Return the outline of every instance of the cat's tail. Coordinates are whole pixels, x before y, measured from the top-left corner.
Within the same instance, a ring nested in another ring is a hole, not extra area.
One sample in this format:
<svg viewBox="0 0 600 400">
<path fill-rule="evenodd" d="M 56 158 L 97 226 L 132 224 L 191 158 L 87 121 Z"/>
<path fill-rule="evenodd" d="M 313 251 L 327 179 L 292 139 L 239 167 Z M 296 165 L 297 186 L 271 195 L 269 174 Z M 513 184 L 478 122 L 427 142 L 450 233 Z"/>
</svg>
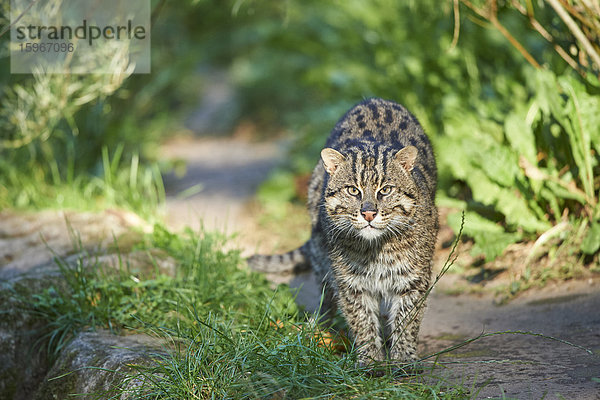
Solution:
<svg viewBox="0 0 600 400">
<path fill-rule="evenodd" d="M 299 248 L 283 254 L 267 255 L 253 255 L 247 259 L 248 266 L 252 269 L 256 271 L 268 273 L 297 273 L 307 271 L 311 269 L 311 265 L 306 255 L 307 243 Z"/>
</svg>

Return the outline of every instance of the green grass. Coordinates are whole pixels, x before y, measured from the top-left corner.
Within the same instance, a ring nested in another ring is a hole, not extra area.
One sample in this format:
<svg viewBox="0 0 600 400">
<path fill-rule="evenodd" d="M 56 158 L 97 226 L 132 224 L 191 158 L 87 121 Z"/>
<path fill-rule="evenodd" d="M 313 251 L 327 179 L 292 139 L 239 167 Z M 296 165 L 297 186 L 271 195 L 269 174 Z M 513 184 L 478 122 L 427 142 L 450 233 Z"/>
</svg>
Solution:
<svg viewBox="0 0 600 400">
<path fill-rule="evenodd" d="M 139 366 L 128 378 L 143 382 L 134 398 L 163 399 L 216 398 L 349 398 L 453 399 L 466 397 L 466 391 L 459 387 L 448 387 L 427 373 L 428 384 L 423 378 L 389 370 L 383 377 L 371 377 L 366 370 L 355 367 L 356 349 L 334 337 L 335 347 L 326 343 L 331 335 L 309 322 L 296 305 L 292 294 L 284 285 L 275 290 L 264 277 L 248 270 L 237 252 L 222 250 L 225 238 L 215 234 L 186 232 L 178 236 L 157 225 L 153 233 L 145 235 L 140 243 L 120 252 L 118 241 L 114 244 L 116 265 L 111 267 L 105 261 L 78 248 L 80 255 L 74 263 L 56 259 L 62 276 L 58 283 L 33 296 L 19 295 L 26 311 L 46 321 L 42 342 L 54 356 L 80 331 L 107 328 L 122 335 L 131 332 L 145 333 L 165 339 L 166 354 L 156 356 L 152 367 Z M 106 394 L 118 398 L 122 392 Z"/>
<path fill-rule="evenodd" d="M 84 211 L 95 211 L 110 208 L 125 208 L 149 219 L 155 218 L 165 200 L 165 193 L 158 163 L 141 163 L 138 154 L 131 155 L 126 161 L 123 156 L 123 146 L 118 146 L 111 155 L 105 146 L 102 150 L 102 163 L 96 174 L 78 172 L 72 162 L 65 168 L 61 167 L 56 160 L 50 160 L 42 164 L 31 160 L 23 166 L 11 158 L 0 159 L 0 209 L 38 210 L 45 209 L 71 209 Z"/>
<path fill-rule="evenodd" d="M 285 321 L 282 329 L 273 328 L 267 311 L 262 322 L 242 330 L 233 329 L 230 322 L 221 317 L 213 316 L 205 320 L 198 319 L 194 331 L 183 335 L 179 332 L 161 332 L 169 341 L 176 337 L 180 339 L 176 351 L 160 359 L 156 367 L 139 369 L 139 374 L 133 378 L 152 383 L 143 387 L 134 397 L 143 398 L 179 399 L 184 398 L 266 398 L 270 399 L 333 398 L 361 398 L 368 399 L 385 398 L 410 399 L 461 398 L 466 393 L 459 388 L 452 388 L 443 393 L 442 384 L 426 385 L 416 377 L 408 377 L 401 374 L 387 374 L 381 377 L 370 377 L 365 370 L 354 368 L 355 356 L 354 351 L 341 355 L 320 344 L 314 327 L 291 320 Z"/>
<path fill-rule="evenodd" d="M 180 235 L 176 235 L 157 225 L 152 234 L 144 236 L 142 242 L 134 245 L 128 255 L 114 254 L 116 266 L 112 266 L 103 258 L 90 254 L 76 241 L 77 260 L 67 262 L 59 257 L 55 259 L 63 282 L 49 287 L 39 294 L 34 294 L 28 303 L 30 310 L 48 321 L 47 335 L 51 352 L 56 353 L 74 333 L 83 329 L 107 328 L 116 333 L 134 329 L 143 329 L 145 325 L 159 326 L 166 329 L 173 329 L 178 326 L 192 326 L 197 318 L 208 318 L 208 314 L 223 314 L 236 321 L 236 327 L 243 326 L 262 316 L 264 304 L 269 302 L 274 317 L 282 318 L 286 315 L 296 315 L 298 311 L 291 295 L 285 291 L 274 295 L 266 280 L 261 276 L 239 268 L 241 261 L 237 252 L 220 250 L 225 239 L 217 234 L 197 234 L 189 230 Z M 119 252 L 119 245 L 116 241 L 113 247 Z"/>
</svg>

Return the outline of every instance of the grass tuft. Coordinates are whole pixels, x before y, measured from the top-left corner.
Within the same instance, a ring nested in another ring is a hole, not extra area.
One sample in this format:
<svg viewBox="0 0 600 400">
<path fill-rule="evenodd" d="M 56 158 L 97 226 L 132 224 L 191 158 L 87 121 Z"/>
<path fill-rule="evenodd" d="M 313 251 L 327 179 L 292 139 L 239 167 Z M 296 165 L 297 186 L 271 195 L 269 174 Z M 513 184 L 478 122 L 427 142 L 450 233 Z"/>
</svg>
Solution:
<svg viewBox="0 0 600 400">
<path fill-rule="evenodd" d="M 154 330 L 157 334 L 177 345 L 175 350 L 159 358 L 154 367 L 139 367 L 136 375 L 130 378 L 149 383 L 128 394 L 136 398 L 149 399 L 228 398 L 242 399 L 251 398 L 284 399 L 320 398 L 409 399 L 453 399 L 464 398 L 466 392 L 459 387 L 444 391 L 442 387 L 423 383 L 415 377 L 388 375 L 373 378 L 363 370 L 354 368 L 356 353 L 339 354 L 322 345 L 317 336 L 314 327 L 291 320 L 281 329 L 266 328 L 265 324 L 251 325 L 241 330 L 233 328 L 233 324 L 222 317 L 214 314 L 203 320 L 197 320 L 193 331 L 184 332 L 178 331 Z"/>
<path fill-rule="evenodd" d="M 450 388 L 424 381 L 423 376 L 410 376 L 400 372 L 374 377 L 367 370 L 356 368 L 356 349 L 341 336 L 322 331 L 319 326 L 309 321 L 296 305 L 292 293 L 283 285 L 274 291 L 264 277 L 245 268 L 237 251 L 222 251 L 225 236 L 187 231 L 178 236 L 159 226 L 155 226 L 154 232 L 148 235 L 128 254 L 112 255 L 113 264 L 107 262 L 107 255 L 91 255 L 79 243 L 75 255 L 66 260 L 56 258 L 62 281 L 33 296 L 22 295 L 21 300 L 27 311 L 47 321 L 42 339 L 51 355 L 56 355 L 79 332 L 103 327 L 121 335 L 134 331 L 164 338 L 165 352 L 153 355 L 151 366 L 132 366 L 135 370 L 116 391 L 106 396 L 152 399 L 229 398 L 354 398 L 451 399 L 464 398 L 466 392 L 459 386 Z M 147 262 L 139 263 L 139 254 L 145 254 Z M 176 269 L 165 267 L 168 263 L 177 265 Z"/>
</svg>

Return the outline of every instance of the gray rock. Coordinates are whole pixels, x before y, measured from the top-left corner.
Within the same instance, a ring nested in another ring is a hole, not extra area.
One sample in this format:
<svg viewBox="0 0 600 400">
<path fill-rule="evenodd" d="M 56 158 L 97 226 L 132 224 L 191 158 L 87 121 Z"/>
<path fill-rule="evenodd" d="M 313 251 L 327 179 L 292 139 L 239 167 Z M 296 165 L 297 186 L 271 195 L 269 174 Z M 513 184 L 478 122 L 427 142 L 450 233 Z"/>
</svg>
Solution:
<svg viewBox="0 0 600 400">
<path fill-rule="evenodd" d="M 139 378 L 135 379 L 136 371 L 136 366 L 150 366 L 153 362 L 153 356 L 165 352 L 161 348 L 161 342 L 146 335 L 116 336 L 107 331 L 81 333 L 63 349 L 46 376 L 38 390 L 32 398 L 38 400 L 64 399 L 74 395 L 82 399 L 108 398 L 115 395 L 115 389 L 124 389 L 118 398 L 134 398 L 136 389 L 142 382 Z"/>
<path fill-rule="evenodd" d="M 49 359 L 42 347 L 36 344 L 40 337 L 39 333 L 45 323 L 30 313 L 24 312 L 24 307 L 19 298 L 40 292 L 49 285 L 57 280 L 58 276 L 50 274 L 41 274 L 35 278 L 24 276 L 17 277 L 9 281 L 0 282 L 0 311 L 2 315 L 0 322 L 0 400 L 19 399 L 27 400 L 31 399 L 35 390 L 44 377 L 49 366 Z M 53 270 L 48 266 L 40 266 L 40 269 Z"/>
<path fill-rule="evenodd" d="M 174 274 L 175 262 L 159 251 L 127 253 L 132 243 L 139 239 L 139 232 L 148 229 L 135 215 L 119 211 L 109 210 L 99 213 L 49 212 L 30 214 L 0 211 L 0 400 L 63 399 L 74 393 L 85 394 L 83 398 L 99 398 L 95 394 L 104 392 L 116 386 L 136 384 L 127 375 L 131 364 L 147 365 L 152 352 L 160 351 L 160 341 L 143 335 L 118 336 L 105 332 L 85 332 L 77 334 L 72 342 L 62 349 L 58 355 L 48 355 L 42 333 L 47 322 L 28 310 L 23 300 L 52 286 L 59 290 L 64 284 L 58 267 L 52 258 L 59 257 L 66 265 L 80 261 L 89 268 L 118 268 L 125 262 L 132 271 L 154 270 L 155 260 L 163 273 Z M 118 237 L 118 249 L 113 246 Z M 123 255 L 114 254 L 118 250 Z"/>
</svg>

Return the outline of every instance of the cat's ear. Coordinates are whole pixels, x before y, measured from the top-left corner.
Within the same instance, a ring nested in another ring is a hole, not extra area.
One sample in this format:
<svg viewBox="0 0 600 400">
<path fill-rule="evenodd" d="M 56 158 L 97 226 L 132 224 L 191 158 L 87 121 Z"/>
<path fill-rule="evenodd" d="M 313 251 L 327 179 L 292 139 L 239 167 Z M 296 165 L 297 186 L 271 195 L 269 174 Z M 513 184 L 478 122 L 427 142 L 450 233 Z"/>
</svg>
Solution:
<svg viewBox="0 0 600 400">
<path fill-rule="evenodd" d="M 417 156 L 417 148 L 413 146 L 407 146 L 396 153 L 394 157 L 401 164 L 403 168 L 405 168 L 408 173 L 413 169 Z"/>
<path fill-rule="evenodd" d="M 343 155 L 334 149 L 330 148 L 324 148 L 321 152 L 321 158 L 325 167 L 326 171 L 331 175 L 337 168 L 345 159 Z"/>
</svg>

